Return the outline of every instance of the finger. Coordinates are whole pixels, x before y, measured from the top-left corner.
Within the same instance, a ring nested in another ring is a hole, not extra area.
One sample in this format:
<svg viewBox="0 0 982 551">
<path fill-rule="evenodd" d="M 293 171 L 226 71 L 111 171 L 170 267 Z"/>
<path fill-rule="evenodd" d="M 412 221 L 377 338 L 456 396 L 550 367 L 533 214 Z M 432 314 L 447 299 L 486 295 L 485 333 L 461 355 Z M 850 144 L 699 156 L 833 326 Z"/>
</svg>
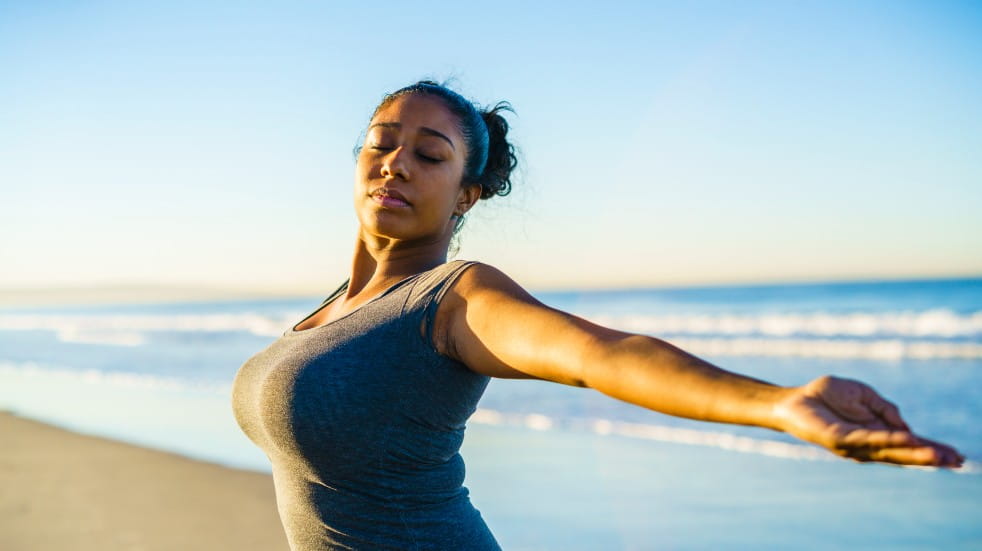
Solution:
<svg viewBox="0 0 982 551">
<path fill-rule="evenodd" d="M 961 462 L 941 449 L 928 446 L 912 447 L 885 448 L 874 450 L 868 450 L 863 454 L 866 460 L 906 465 L 948 467 L 961 467 Z"/>
<path fill-rule="evenodd" d="M 871 389 L 871 394 L 868 401 L 870 409 L 875 413 L 891 427 L 909 431 L 909 427 L 902 418 L 896 405 L 883 398 Z"/>
<path fill-rule="evenodd" d="M 921 441 L 910 432 L 899 430 L 874 430 L 858 428 L 848 432 L 838 439 L 837 445 L 848 448 L 867 448 L 871 449 L 884 448 L 909 447 L 921 445 Z"/>
<path fill-rule="evenodd" d="M 965 457 L 953 447 L 946 444 L 918 436 L 917 438 L 920 444 L 922 445 L 934 447 L 944 453 L 946 457 L 951 459 L 951 461 L 956 462 L 960 465 L 965 461 Z"/>
</svg>

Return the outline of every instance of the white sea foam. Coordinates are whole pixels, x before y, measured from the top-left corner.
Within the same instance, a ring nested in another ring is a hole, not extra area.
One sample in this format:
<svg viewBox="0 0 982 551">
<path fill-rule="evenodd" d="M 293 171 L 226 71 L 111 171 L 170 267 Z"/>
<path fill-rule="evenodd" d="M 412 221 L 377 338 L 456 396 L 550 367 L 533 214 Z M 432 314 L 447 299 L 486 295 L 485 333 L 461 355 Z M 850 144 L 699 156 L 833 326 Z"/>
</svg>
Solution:
<svg viewBox="0 0 982 551">
<path fill-rule="evenodd" d="M 490 425 L 502 425 L 505 423 L 505 419 L 504 415 L 494 410 L 480 408 L 475 411 L 470 418 L 471 421 L 476 423 Z"/>
<path fill-rule="evenodd" d="M 655 315 L 618 317 L 596 316 L 592 319 L 600 324 L 661 337 L 695 354 L 718 356 L 770 356 L 889 360 L 912 359 L 981 359 L 982 352 L 982 311 L 963 316 L 945 309 L 911 313 L 799 314 L 763 314 L 755 316 L 715 315 Z M 151 332 L 242 332 L 262 337 L 277 337 L 289 328 L 292 322 L 303 316 L 299 312 L 272 316 L 252 312 L 235 314 L 136 315 L 0 314 L 0 331 L 35 330 L 53 331 L 62 342 L 91 343 L 121 346 L 139 346 L 145 344 Z M 959 337 L 960 341 L 939 340 Z"/>
<path fill-rule="evenodd" d="M 758 356 L 888 360 L 916 359 L 982 359 L 982 343 L 959 343 L 940 341 L 906 341 L 899 339 L 860 340 L 854 339 L 775 339 L 753 338 L 689 338 L 672 336 L 663 339 L 695 355 L 716 356 Z"/>
<path fill-rule="evenodd" d="M 766 313 L 750 315 L 720 314 L 642 315 L 616 316 L 598 315 L 590 318 L 597 323 L 629 331 L 654 334 L 717 335 L 750 335 L 774 337 L 806 336 L 821 337 L 856 337 L 965 338 L 982 337 L 982 311 L 963 315 L 944 308 L 923 311 L 861 312 L 839 314 L 821 313 Z"/>
<path fill-rule="evenodd" d="M 95 344 L 105 344 L 119 346 L 142 346 L 146 341 L 146 336 L 142 332 L 119 330 L 89 329 L 74 327 L 65 327 L 57 331 L 58 339 L 64 342 Z"/>
<path fill-rule="evenodd" d="M 277 337 L 289 328 L 292 321 L 300 318 L 303 314 L 293 313 L 273 317 L 256 313 L 234 314 L 143 315 L 122 315 L 6 314 L 0 315 L 0 330 L 45 330 L 55 332 L 59 339 L 65 342 L 79 342 L 129 346 L 138 346 L 145 343 L 147 332 L 169 331 L 174 332 L 243 332 L 264 337 Z"/>
<path fill-rule="evenodd" d="M 786 459 L 813 461 L 837 461 L 839 457 L 817 446 L 741 436 L 719 431 L 699 430 L 648 424 L 622 422 L 605 419 L 575 419 L 562 423 L 543 414 L 512 414 L 480 407 L 470 418 L 470 422 L 487 425 L 524 427 L 536 430 L 550 430 L 555 427 L 566 426 L 583 429 L 601 436 L 614 435 L 631 438 L 697 446 L 712 447 L 736 452 L 755 454 Z M 956 472 L 962 474 L 982 474 L 982 463 L 968 461 Z M 933 470 L 932 466 L 915 468 Z"/>
<path fill-rule="evenodd" d="M 698 430 L 647 424 L 630 423 L 603 419 L 575 419 L 562 423 L 558 420 L 542 414 L 514 414 L 482 408 L 479 408 L 470 419 L 473 423 L 502 426 L 516 426 L 539 430 L 548 430 L 565 425 L 586 430 L 599 435 L 615 435 L 632 438 L 691 445 L 707 446 L 745 453 L 752 453 L 776 457 L 805 460 L 827 460 L 837 458 L 832 453 L 813 446 L 738 436 L 723 432 Z"/>
<path fill-rule="evenodd" d="M 539 414 L 529 414 L 524 417 L 524 425 L 529 428 L 535 430 L 548 430 L 553 428 L 554 422 L 547 416 Z"/>
<path fill-rule="evenodd" d="M 558 419 L 539 413 L 512 413 L 479 407 L 469 420 L 473 423 L 497 426 L 511 426 L 543 431 L 562 429 L 584 430 L 599 435 L 614 435 L 638 439 L 709 447 L 788 459 L 818 461 L 837 459 L 834 455 L 814 446 L 739 436 L 724 432 L 681 428 L 650 424 L 633 423 L 602 419 Z M 169 392 L 202 392 L 226 399 L 231 390 L 230 385 L 145 374 L 103 371 L 95 369 L 80 370 L 34 362 L 13 362 L 0 360 L 0 378 L 33 379 L 41 383 L 50 382 L 52 378 L 69 384 L 92 385 Z M 957 471 L 964 474 L 982 474 L 982 464 L 970 461 Z"/>
<path fill-rule="evenodd" d="M 31 362 L 18 362 L 0 361 L 0 376 L 50 380 L 53 378 L 65 381 L 83 384 L 167 391 L 196 391 L 214 393 L 222 395 L 230 395 L 231 385 L 136 373 L 105 371 L 94 369 L 74 369 Z"/>
<path fill-rule="evenodd" d="M 623 316 L 593 315 L 590 319 L 603 325 L 636 332 L 657 334 L 778 337 L 881 337 L 926 338 L 982 338 L 982 311 L 963 315 L 943 308 L 917 312 L 892 312 L 835 314 L 819 313 L 798 314 L 794 313 L 743 315 L 722 314 L 636 315 Z M 174 315 L 130 314 L 80 315 L 58 314 L 0 314 L 0 330 L 105 331 L 243 331 L 261 336 L 278 336 L 303 315 L 296 311 L 273 316 L 252 312 L 230 314 L 196 314 Z"/>
</svg>

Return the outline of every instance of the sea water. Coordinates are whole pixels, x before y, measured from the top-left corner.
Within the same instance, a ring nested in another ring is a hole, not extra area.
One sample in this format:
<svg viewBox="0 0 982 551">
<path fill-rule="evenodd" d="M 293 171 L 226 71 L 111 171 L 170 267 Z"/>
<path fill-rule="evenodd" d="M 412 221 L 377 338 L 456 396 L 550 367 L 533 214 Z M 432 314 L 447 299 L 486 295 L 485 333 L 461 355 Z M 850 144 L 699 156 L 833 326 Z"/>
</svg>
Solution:
<svg viewBox="0 0 982 551">
<path fill-rule="evenodd" d="M 982 548 L 982 428 L 982 279 L 929 280 L 535 293 L 542 302 L 611 327 L 657 336 L 722 367 L 784 385 L 798 385 L 826 373 L 865 380 L 898 405 L 915 432 L 955 445 L 970 461 L 961 472 L 855 464 L 773 431 L 679 420 L 613 400 L 593 391 L 538 381 L 493 380 L 469 426 L 463 450 L 473 499 L 506 549 L 559 549 L 842 548 Z M 0 314 L 0 408 L 83 432 L 103 435 L 239 467 L 268 470 L 268 460 L 239 432 L 230 411 L 230 384 L 239 366 L 317 306 L 323 296 L 299 299 L 1 309 Z"/>
</svg>

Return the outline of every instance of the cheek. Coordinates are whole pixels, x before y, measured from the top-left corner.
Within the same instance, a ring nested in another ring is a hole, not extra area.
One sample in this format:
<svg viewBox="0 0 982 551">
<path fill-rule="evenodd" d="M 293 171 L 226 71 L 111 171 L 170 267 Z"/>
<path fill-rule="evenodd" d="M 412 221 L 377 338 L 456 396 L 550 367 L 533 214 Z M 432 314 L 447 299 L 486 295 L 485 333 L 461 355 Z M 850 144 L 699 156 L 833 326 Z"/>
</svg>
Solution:
<svg viewBox="0 0 982 551">
<path fill-rule="evenodd" d="M 455 171 L 445 169 L 433 174 L 432 174 L 429 206 L 431 211 L 440 211 L 451 210 L 455 207 L 461 187 L 460 179 Z"/>
<path fill-rule="evenodd" d="M 363 152 L 356 160 L 355 171 L 355 181 L 356 185 L 360 183 L 365 183 L 370 175 L 372 170 L 372 164 L 371 159 L 367 158 Z"/>
<path fill-rule="evenodd" d="M 369 221 L 364 218 L 368 213 L 362 211 L 371 210 L 370 198 L 367 196 L 371 186 L 370 165 L 364 164 L 359 160 L 355 168 L 352 186 L 352 201 L 357 217 L 364 223 Z"/>
</svg>

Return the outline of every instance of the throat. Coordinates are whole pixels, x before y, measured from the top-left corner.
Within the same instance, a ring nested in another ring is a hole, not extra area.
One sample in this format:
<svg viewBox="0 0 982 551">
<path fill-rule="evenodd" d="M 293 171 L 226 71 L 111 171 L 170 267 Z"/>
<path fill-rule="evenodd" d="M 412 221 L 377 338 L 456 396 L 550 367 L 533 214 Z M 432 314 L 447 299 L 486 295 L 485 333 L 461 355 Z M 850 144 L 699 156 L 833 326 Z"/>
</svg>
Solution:
<svg viewBox="0 0 982 551">
<path fill-rule="evenodd" d="M 357 303 L 359 298 L 366 295 L 373 296 L 409 277 L 429 270 L 445 263 L 447 258 L 447 247 L 435 243 L 411 245 L 407 243 L 402 246 L 394 247 L 390 244 L 380 249 L 371 246 L 360 236 L 356 244 L 348 288 L 345 294 L 345 302 L 352 301 Z"/>
</svg>

